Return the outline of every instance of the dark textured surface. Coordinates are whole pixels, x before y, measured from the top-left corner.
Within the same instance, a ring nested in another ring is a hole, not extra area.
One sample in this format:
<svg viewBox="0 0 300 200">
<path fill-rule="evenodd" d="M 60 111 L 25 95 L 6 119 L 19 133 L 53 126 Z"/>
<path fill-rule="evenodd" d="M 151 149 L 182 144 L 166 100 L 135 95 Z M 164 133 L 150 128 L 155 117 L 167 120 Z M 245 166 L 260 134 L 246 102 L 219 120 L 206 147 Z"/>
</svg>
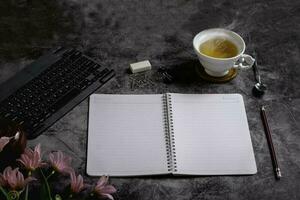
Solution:
<svg viewBox="0 0 300 200">
<path fill-rule="evenodd" d="M 144 0 L 134 0 L 130 1 L 120 0 L 2 0 L 0 6 L 0 81 L 3 82 L 51 47 L 61 45 L 77 47 L 103 64 L 116 70 L 117 76 L 97 93 L 127 93 L 132 94 L 173 92 L 186 93 L 241 93 L 244 97 L 258 171 L 257 175 L 249 176 L 180 177 L 112 178 L 111 182 L 118 188 L 117 199 L 223 199 L 300 199 L 300 67 L 299 43 L 300 39 L 300 2 L 293 0 L 256 1 L 252 0 L 206 0 L 198 1 L 178 0 L 174 1 Z M 197 56 L 193 55 L 191 42 L 194 35 L 202 30 L 211 27 L 221 27 L 233 30 L 242 35 L 246 41 L 248 54 L 256 50 L 259 56 L 258 62 L 263 81 L 268 85 L 268 91 L 260 100 L 251 95 L 254 79 L 252 71 L 241 71 L 235 79 L 225 84 L 213 84 L 205 82 L 196 77 L 192 65 Z M 84 174 L 86 159 L 87 110 L 87 100 L 79 105 L 42 135 L 29 144 L 41 143 L 45 151 L 60 149 L 74 157 L 74 166 Z M 276 181 L 273 173 L 270 156 L 258 109 L 260 104 L 266 104 L 276 149 L 283 176 L 282 180 Z M 153 70 L 141 75 L 129 75 L 126 70 L 131 62 L 149 59 L 153 66 Z M 169 69 L 176 77 L 173 84 L 164 84 L 158 71 L 161 67 Z M 90 182 L 96 178 L 88 178 Z"/>
</svg>

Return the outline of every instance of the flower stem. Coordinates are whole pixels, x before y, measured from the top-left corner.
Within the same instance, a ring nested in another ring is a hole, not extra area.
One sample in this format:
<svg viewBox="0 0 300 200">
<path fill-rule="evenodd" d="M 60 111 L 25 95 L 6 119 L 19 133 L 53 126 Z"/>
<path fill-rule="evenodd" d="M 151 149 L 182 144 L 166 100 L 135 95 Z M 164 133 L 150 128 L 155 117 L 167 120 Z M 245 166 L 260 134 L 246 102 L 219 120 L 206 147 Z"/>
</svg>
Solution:
<svg viewBox="0 0 300 200">
<path fill-rule="evenodd" d="M 50 174 L 46 177 L 47 181 L 51 176 L 55 174 L 55 171 L 52 171 L 51 174 Z"/>
<path fill-rule="evenodd" d="M 29 185 L 26 186 L 25 196 L 25 200 L 28 200 L 28 195 Z M 30 169 L 28 172 L 28 176 L 29 178 L 32 174 L 32 172 Z"/>
<path fill-rule="evenodd" d="M 8 198 L 8 196 L 4 189 L 0 186 L 0 190 L 6 198 L 7 200 Z"/>
<path fill-rule="evenodd" d="M 29 188 L 28 184 L 26 187 L 25 196 L 25 200 L 28 200 L 28 186 Z"/>
<path fill-rule="evenodd" d="M 49 200 L 52 200 L 51 194 L 50 187 L 48 183 L 48 181 L 43 172 L 41 168 L 40 170 L 42 175 L 45 183 L 46 185 L 47 190 L 49 198 Z M 51 174 L 53 174 L 52 172 Z"/>
</svg>

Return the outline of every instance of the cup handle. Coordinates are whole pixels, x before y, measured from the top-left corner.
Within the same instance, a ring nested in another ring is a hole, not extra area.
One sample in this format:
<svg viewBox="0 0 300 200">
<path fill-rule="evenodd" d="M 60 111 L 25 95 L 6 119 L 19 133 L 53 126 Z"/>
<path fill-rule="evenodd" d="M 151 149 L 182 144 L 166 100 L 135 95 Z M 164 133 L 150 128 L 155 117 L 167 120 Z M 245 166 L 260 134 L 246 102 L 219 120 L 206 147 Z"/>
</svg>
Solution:
<svg viewBox="0 0 300 200">
<path fill-rule="evenodd" d="M 234 65 L 234 68 L 243 69 L 250 69 L 253 65 L 255 61 L 255 59 L 249 55 L 247 54 L 243 54 L 236 62 Z"/>
</svg>

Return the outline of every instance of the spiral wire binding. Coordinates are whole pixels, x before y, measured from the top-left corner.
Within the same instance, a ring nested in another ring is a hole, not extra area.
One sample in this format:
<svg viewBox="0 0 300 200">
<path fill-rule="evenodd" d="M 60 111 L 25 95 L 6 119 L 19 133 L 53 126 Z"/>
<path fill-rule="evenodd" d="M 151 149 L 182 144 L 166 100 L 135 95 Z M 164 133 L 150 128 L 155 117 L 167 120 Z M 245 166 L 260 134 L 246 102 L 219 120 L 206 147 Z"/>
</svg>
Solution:
<svg viewBox="0 0 300 200">
<path fill-rule="evenodd" d="M 169 94 L 165 94 L 163 98 L 164 98 L 164 118 L 166 134 L 166 139 L 167 155 L 167 159 L 168 171 L 173 172 L 177 172 L 177 163 L 176 158 L 175 143 L 174 128 L 172 112 L 172 108 L 171 95 Z"/>
</svg>

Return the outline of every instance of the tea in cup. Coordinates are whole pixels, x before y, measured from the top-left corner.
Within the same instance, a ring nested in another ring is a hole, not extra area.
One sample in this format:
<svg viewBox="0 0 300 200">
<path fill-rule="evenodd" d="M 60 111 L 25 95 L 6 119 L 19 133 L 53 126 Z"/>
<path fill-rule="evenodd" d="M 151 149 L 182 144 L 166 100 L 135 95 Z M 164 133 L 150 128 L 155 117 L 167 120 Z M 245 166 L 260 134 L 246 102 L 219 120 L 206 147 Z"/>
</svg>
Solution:
<svg viewBox="0 0 300 200">
<path fill-rule="evenodd" d="M 255 61 L 250 55 L 244 54 L 246 46 L 244 41 L 241 36 L 234 32 L 229 30 L 218 28 L 203 30 L 194 37 L 193 44 L 194 50 L 198 57 L 200 62 L 204 68 L 206 73 L 211 76 L 218 77 L 222 77 L 228 74 L 228 73 L 231 68 L 244 69 L 248 69 L 252 67 Z"/>
</svg>

